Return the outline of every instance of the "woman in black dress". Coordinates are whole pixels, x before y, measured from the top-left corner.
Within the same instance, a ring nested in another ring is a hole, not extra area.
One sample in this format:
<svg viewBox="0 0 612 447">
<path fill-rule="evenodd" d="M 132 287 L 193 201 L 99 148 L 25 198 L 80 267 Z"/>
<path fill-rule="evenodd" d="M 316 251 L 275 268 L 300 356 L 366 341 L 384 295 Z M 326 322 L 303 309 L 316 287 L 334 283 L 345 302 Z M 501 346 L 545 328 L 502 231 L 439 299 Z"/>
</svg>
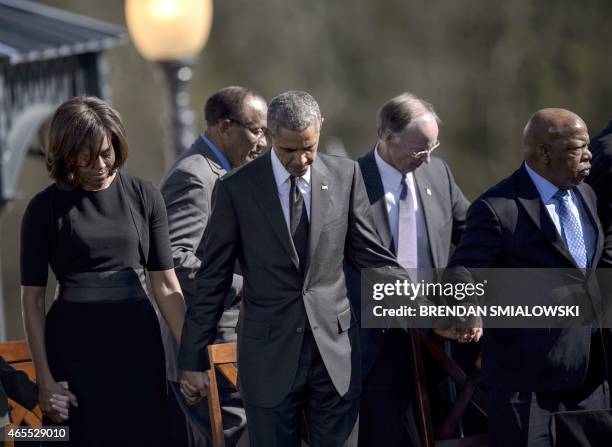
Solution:
<svg viewBox="0 0 612 447">
<path fill-rule="evenodd" d="M 177 340 L 180 336 L 184 312 L 183 297 L 173 268 L 164 203 L 160 193 L 152 184 L 118 171 L 128 155 L 125 134 L 119 114 L 103 101 L 94 97 L 77 97 L 62 104 L 55 113 L 50 124 L 47 168 L 54 183 L 31 199 L 22 222 L 21 246 L 22 303 L 25 328 L 39 384 L 39 402 L 47 421 L 69 425 L 71 442 L 77 445 L 164 445 L 166 388 L 164 356 L 158 321 L 146 293 L 145 274 L 147 270 L 157 304 Z M 56 298 L 45 319 L 45 290 L 49 264 L 57 279 Z M 68 420 L 64 423 L 66 403 L 70 403 Z"/>
</svg>

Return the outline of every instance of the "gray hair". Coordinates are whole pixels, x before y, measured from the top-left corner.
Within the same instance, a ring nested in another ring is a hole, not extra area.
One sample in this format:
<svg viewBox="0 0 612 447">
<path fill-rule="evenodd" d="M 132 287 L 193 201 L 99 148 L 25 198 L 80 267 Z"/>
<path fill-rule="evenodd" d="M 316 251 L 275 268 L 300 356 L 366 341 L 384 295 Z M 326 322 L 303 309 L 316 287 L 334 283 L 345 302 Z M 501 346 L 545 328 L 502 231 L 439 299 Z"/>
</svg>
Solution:
<svg viewBox="0 0 612 447">
<path fill-rule="evenodd" d="M 377 128 L 379 137 L 383 136 L 384 132 L 388 130 L 392 133 L 398 133 L 404 130 L 414 120 L 424 115 L 431 114 L 439 125 L 441 122 L 434 109 L 432 104 L 423 100 L 412 94 L 408 93 L 403 93 L 386 102 L 379 111 L 377 117 Z"/>
<path fill-rule="evenodd" d="M 291 131 L 301 132 L 310 126 L 315 122 L 319 127 L 322 120 L 318 103 L 309 93 L 301 91 L 287 91 L 273 98 L 268 107 L 267 118 L 267 126 L 274 133 L 278 132 L 278 128 L 284 128 Z"/>
</svg>

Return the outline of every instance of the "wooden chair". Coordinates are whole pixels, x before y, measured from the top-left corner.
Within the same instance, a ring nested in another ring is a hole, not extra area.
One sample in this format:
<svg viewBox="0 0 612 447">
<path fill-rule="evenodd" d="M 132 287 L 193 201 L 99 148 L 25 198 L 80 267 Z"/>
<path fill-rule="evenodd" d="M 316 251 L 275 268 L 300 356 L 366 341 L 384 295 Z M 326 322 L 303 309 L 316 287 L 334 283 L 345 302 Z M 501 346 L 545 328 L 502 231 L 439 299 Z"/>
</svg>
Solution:
<svg viewBox="0 0 612 447">
<path fill-rule="evenodd" d="M 218 370 L 235 388 L 237 384 L 237 369 L 236 365 L 237 357 L 237 343 L 224 343 L 222 344 L 214 344 L 208 346 L 208 355 L 211 368 L 207 372 L 210 384 L 208 392 L 208 402 L 211 425 L 213 447 L 225 447 L 223 432 L 223 428 L 220 401 L 218 391 L 218 385 L 216 371 Z"/>
<path fill-rule="evenodd" d="M 25 340 L 0 343 L 0 354 L 6 362 L 16 369 L 25 372 L 31 380 L 35 380 L 35 373 L 29 350 Z M 7 428 L 14 428 L 22 426 L 38 427 L 42 425 L 42 413 L 39 406 L 36 406 L 32 412 L 27 410 L 9 398 L 9 406 L 11 414 L 12 422 Z M 7 441 L 6 446 L 13 446 L 13 441 Z"/>
<path fill-rule="evenodd" d="M 478 435 L 455 439 L 451 439 L 467 407 L 471 403 L 486 417 L 486 396 L 478 387 L 480 371 L 480 355 L 476 361 L 472 370 L 466 374 L 443 349 L 439 340 L 433 340 L 425 339 L 421 334 L 414 330 L 410 330 L 410 340 L 412 356 L 411 362 L 415 375 L 418 415 L 417 421 L 419 426 L 423 447 L 483 447 L 489 445 L 488 435 Z M 425 374 L 422 358 L 422 347 L 427 349 L 437 363 L 446 373 L 458 388 L 459 392 L 444 422 L 434 434 L 431 419 L 429 400 L 426 387 Z"/>
</svg>

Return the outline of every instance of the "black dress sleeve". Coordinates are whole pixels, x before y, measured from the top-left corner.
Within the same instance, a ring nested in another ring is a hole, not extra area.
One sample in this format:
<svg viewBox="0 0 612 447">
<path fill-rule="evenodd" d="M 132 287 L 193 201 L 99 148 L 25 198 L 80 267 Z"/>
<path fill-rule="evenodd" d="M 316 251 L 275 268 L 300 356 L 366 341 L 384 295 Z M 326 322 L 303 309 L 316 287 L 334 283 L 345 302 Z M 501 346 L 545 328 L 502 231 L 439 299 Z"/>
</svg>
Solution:
<svg viewBox="0 0 612 447">
<path fill-rule="evenodd" d="M 43 287 L 47 285 L 49 254 L 49 239 L 50 205 L 49 190 L 45 190 L 34 197 L 30 202 L 27 207 L 22 220 L 21 231 L 20 261 L 21 277 L 21 285 L 26 286 L 34 286 Z"/>
<path fill-rule="evenodd" d="M 165 204 L 162 196 L 159 190 L 151 184 L 147 191 L 148 198 L 147 202 L 150 203 L 149 226 L 149 253 L 146 268 L 150 271 L 161 271 L 170 269 L 174 267 L 170 242 L 169 235 L 167 215 Z"/>
</svg>

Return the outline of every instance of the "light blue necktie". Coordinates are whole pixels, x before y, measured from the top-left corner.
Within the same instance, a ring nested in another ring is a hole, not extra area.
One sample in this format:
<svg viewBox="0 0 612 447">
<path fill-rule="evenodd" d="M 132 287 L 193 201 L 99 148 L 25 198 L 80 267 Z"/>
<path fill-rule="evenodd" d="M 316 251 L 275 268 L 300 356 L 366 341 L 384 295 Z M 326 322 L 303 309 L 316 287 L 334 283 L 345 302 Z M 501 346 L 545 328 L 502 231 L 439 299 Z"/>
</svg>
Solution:
<svg viewBox="0 0 612 447">
<path fill-rule="evenodd" d="M 409 186 L 405 174 L 402 178 L 400 195 L 399 200 L 398 225 L 397 258 L 399 264 L 407 269 L 413 269 L 417 268 L 417 233 L 415 209 L 411 188 Z"/>
<path fill-rule="evenodd" d="M 560 222 L 561 232 L 566 245 L 579 268 L 586 269 L 587 265 L 587 251 L 583 232 L 580 223 L 575 215 L 571 212 L 570 205 L 570 194 L 568 190 L 558 190 L 553 197 L 557 204 L 557 210 Z"/>
</svg>

